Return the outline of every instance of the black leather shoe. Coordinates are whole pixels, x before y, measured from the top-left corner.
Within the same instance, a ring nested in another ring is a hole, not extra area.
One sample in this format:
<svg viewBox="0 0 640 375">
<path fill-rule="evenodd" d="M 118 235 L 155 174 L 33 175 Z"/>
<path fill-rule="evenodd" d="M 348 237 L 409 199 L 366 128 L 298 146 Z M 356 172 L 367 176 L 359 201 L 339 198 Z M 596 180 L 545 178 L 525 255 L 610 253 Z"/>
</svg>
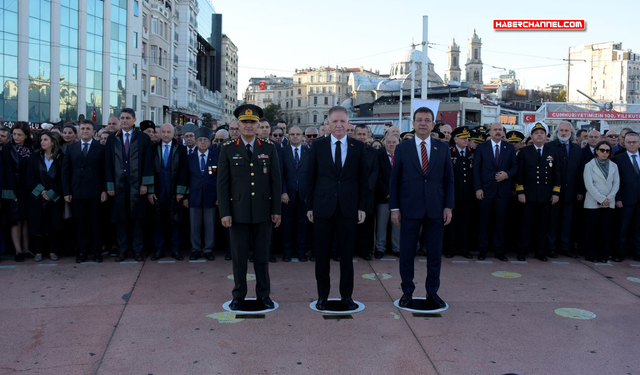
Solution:
<svg viewBox="0 0 640 375">
<path fill-rule="evenodd" d="M 333 256 L 332 257 L 331 259 L 334 261 L 339 262 L 340 262 L 340 257 L 337 255 Z"/>
<path fill-rule="evenodd" d="M 291 262 L 291 258 L 286 256 L 282 258 L 282 261 L 285 262 Z"/>
<path fill-rule="evenodd" d="M 384 253 L 380 251 L 376 251 L 374 255 L 375 259 L 382 259 Z"/>
<path fill-rule="evenodd" d="M 237 311 L 235 310 L 240 310 L 244 301 L 244 299 L 236 298 L 234 298 L 230 304 L 229 307 L 231 310 Z"/>
<path fill-rule="evenodd" d="M 93 258 L 94 262 L 99 263 L 100 263 L 104 260 L 103 259 L 101 254 L 95 254 Z"/>
<path fill-rule="evenodd" d="M 268 297 L 264 298 L 263 298 L 260 300 L 263 305 L 265 308 L 266 309 L 274 309 L 275 307 L 275 305 L 273 301 Z"/>
<path fill-rule="evenodd" d="M 144 259 L 141 254 L 137 253 L 138 254 L 135 254 L 134 260 L 139 262 L 144 260 Z"/>
<path fill-rule="evenodd" d="M 566 254 L 568 257 L 573 258 L 578 258 L 578 256 L 575 252 L 571 251 L 567 251 Z"/>
<path fill-rule="evenodd" d="M 307 255 L 302 254 L 304 255 L 299 256 L 298 259 L 299 262 L 307 262 L 308 260 L 306 256 Z"/>
<path fill-rule="evenodd" d="M 508 261 L 508 258 L 503 254 L 498 254 L 500 255 L 496 255 L 495 258 L 501 261 L 506 262 Z"/>
<path fill-rule="evenodd" d="M 197 251 L 192 251 L 190 255 L 190 260 L 198 260 L 199 258 L 199 253 L 201 252 Z"/>
<path fill-rule="evenodd" d="M 436 294 L 435 293 L 427 296 L 427 301 L 426 299 L 427 304 L 430 304 L 438 308 L 442 308 L 446 307 L 446 303 Z"/>
<path fill-rule="evenodd" d="M 601 259 L 599 260 L 598 261 L 598 262 L 603 263 L 608 263 L 608 260 L 606 259 Z"/>
<path fill-rule="evenodd" d="M 249 262 L 253 263 L 254 261 L 254 257 L 252 253 L 249 258 Z"/>
<path fill-rule="evenodd" d="M 231 253 L 226 253 L 225 256 L 225 260 L 232 260 L 232 258 Z"/>
<path fill-rule="evenodd" d="M 462 253 L 462 256 L 467 259 L 473 259 L 473 254 L 472 256 L 469 252 L 466 252 Z"/>
<path fill-rule="evenodd" d="M 205 255 L 204 256 L 206 260 L 211 261 L 215 260 L 215 257 L 213 253 L 211 252 L 207 252 L 203 254 Z"/>
<path fill-rule="evenodd" d="M 398 250 L 397 252 L 393 252 L 393 255 L 397 257 L 398 258 L 400 258 L 400 253 Z M 425 256 L 427 255 L 425 254 L 424 254 Z"/>
<path fill-rule="evenodd" d="M 366 253 L 361 253 L 360 256 L 363 260 L 371 260 L 372 258 L 370 254 Z"/>
<path fill-rule="evenodd" d="M 309 256 L 309 260 L 312 262 L 315 262 L 316 261 L 316 257 L 315 252 L 311 252 Z"/>
<path fill-rule="evenodd" d="M 171 256 L 176 260 L 182 261 L 184 259 L 182 254 L 178 251 L 174 252 L 172 252 Z"/>
<path fill-rule="evenodd" d="M 445 256 L 445 258 L 449 259 L 454 257 L 454 255 L 450 253 L 446 253 Z"/>
<path fill-rule="evenodd" d="M 556 252 L 555 251 L 551 251 L 550 253 L 549 251 L 548 257 L 554 259 L 558 258 L 558 256 Z"/>
<path fill-rule="evenodd" d="M 614 262 L 621 262 L 625 259 L 621 257 L 613 257 L 611 260 Z"/>
<path fill-rule="evenodd" d="M 157 250 L 152 257 L 151 260 L 155 261 L 163 258 L 165 254 L 163 250 Z"/>
<path fill-rule="evenodd" d="M 399 306 L 405 308 L 411 307 L 412 303 L 412 296 L 408 294 L 403 294 L 403 295 L 399 301 Z"/>
<path fill-rule="evenodd" d="M 15 259 L 16 262 L 24 262 L 25 260 L 25 255 L 22 253 L 18 253 L 20 254 L 16 254 L 14 259 Z"/>
<path fill-rule="evenodd" d="M 115 260 L 117 262 L 121 262 L 125 260 L 126 258 L 125 254 L 118 254 Z"/>
<path fill-rule="evenodd" d="M 635 261 L 640 261 L 640 256 L 634 256 L 633 259 Z"/>
<path fill-rule="evenodd" d="M 536 260 L 537 259 L 541 261 L 546 262 L 548 261 L 548 258 L 545 256 L 543 255 L 541 256 L 536 256 Z"/>
<path fill-rule="evenodd" d="M 589 257 L 585 257 L 585 260 L 589 262 L 597 263 L 598 261 L 597 259 Z"/>
<path fill-rule="evenodd" d="M 526 261 L 526 257 L 522 255 L 518 255 L 517 260 L 522 262 Z"/>
<path fill-rule="evenodd" d="M 354 310 L 358 308 L 358 305 L 354 302 L 352 298 L 343 298 L 342 301 L 347 307 L 350 310 Z"/>
<path fill-rule="evenodd" d="M 76 263 L 81 263 L 86 261 L 86 256 L 85 258 L 84 254 L 79 254 L 76 259 Z"/>
<path fill-rule="evenodd" d="M 478 259 L 479 260 L 486 260 L 486 253 L 481 252 L 480 254 L 479 252 Z"/>
<path fill-rule="evenodd" d="M 321 310 L 321 311 L 326 309 L 327 298 L 319 298 L 316 304 L 316 309 Z"/>
<path fill-rule="evenodd" d="M 269 257 L 269 262 L 272 263 L 277 263 L 277 258 L 276 260 L 275 256 L 271 255 Z"/>
</svg>

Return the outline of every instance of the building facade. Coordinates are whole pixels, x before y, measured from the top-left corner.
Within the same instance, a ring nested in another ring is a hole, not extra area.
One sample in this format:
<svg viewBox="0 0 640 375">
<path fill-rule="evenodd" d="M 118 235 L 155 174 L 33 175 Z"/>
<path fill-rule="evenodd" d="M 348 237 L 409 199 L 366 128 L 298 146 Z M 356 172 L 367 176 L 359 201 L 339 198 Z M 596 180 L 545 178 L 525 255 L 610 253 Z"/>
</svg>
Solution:
<svg viewBox="0 0 640 375">
<path fill-rule="evenodd" d="M 589 100 L 576 90 L 579 90 L 598 101 L 631 104 L 640 103 L 640 54 L 631 51 L 622 49 L 622 43 L 606 42 L 589 45 L 573 47 L 569 47 L 569 72 L 567 92 L 567 102 L 585 102 Z"/>
<path fill-rule="evenodd" d="M 293 78 L 287 77 L 279 77 L 274 75 L 270 75 L 266 77 L 250 77 L 249 84 L 243 96 L 245 103 L 257 105 L 262 108 L 266 108 L 269 104 L 275 104 L 279 105 L 283 111 L 290 108 L 293 102 L 291 91 L 293 86 Z"/>
<path fill-rule="evenodd" d="M 221 70 L 222 74 L 222 96 L 224 101 L 222 117 L 222 123 L 227 124 L 231 122 L 236 117 L 232 114 L 238 103 L 238 49 L 229 37 L 225 34 L 223 34 L 222 43 L 222 66 Z"/>
</svg>

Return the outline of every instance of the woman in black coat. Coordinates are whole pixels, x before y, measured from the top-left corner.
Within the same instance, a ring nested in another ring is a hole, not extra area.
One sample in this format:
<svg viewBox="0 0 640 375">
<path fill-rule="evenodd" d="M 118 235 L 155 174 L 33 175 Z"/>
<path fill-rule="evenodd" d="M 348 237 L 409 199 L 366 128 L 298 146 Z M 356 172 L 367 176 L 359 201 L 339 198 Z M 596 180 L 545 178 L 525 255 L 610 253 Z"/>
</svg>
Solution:
<svg viewBox="0 0 640 375">
<path fill-rule="evenodd" d="M 29 250 L 27 223 L 27 209 L 29 193 L 26 187 L 26 174 L 28 161 L 32 153 L 32 144 L 30 128 L 26 122 L 17 122 L 13 127 L 11 131 L 12 135 L 12 140 L 3 146 L 2 151 L 3 169 L 2 206 L 7 224 L 11 227 L 11 234 L 12 240 L 16 253 L 15 260 L 19 262 L 23 262 Z"/>
<path fill-rule="evenodd" d="M 58 260 L 55 250 L 63 212 L 62 185 L 62 154 L 59 135 L 48 131 L 41 134 L 40 143 L 41 148 L 38 152 L 34 152 L 30 159 L 27 174 L 27 188 L 29 192 L 29 231 L 34 240 L 34 246 L 36 253 L 35 262 L 42 260 L 42 254 L 45 249 L 49 251 L 51 260 Z"/>
</svg>

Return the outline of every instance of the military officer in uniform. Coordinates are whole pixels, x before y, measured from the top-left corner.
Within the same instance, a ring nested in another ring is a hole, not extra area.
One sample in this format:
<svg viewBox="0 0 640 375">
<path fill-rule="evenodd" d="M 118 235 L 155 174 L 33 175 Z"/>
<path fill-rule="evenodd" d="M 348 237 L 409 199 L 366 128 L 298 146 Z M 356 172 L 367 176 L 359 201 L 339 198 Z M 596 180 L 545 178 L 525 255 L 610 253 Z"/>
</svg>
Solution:
<svg viewBox="0 0 640 375">
<path fill-rule="evenodd" d="M 231 248 L 235 286 L 232 293 L 233 299 L 229 307 L 233 310 L 241 310 L 247 291 L 246 275 L 249 250 L 253 250 L 257 300 L 267 309 L 275 308 L 270 296 L 270 285 L 268 269 L 268 256 L 270 240 L 273 226 L 279 227 L 281 219 L 281 174 L 277 151 L 271 140 L 256 138 L 256 130 L 259 119 L 263 117 L 263 110 L 256 105 L 245 104 L 235 109 L 234 114 L 239 119 L 240 138 L 224 143 L 219 153 L 217 191 L 221 221 L 223 226 L 230 229 Z"/>
<path fill-rule="evenodd" d="M 518 154 L 520 150 L 523 146 L 522 142 L 524 138 L 524 134 L 518 131 L 510 131 L 506 133 L 506 139 L 509 143 L 513 145 L 516 151 L 516 154 Z"/>
<path fill-rule="evenodd" d="M 462 126 L 456 128 L 451 134 L 455 143 L 450 149 L 454 176 L 454 193 L 455 201 L 452 221 L 451 225 L 444 228 L 448 235 L 445 253 L 445 258 L 452 258 L 457 252 L 465 258 L 469 259 L 473 258 L 469 251 L 470 247 L 471 213 L 471 208 L 474 201 L 474 193 L 472 177 L 473 150 L 469 146 L 470 132 L 466 126 Z"/>
<path fill-rule="evenodd" d="M 523 204 L 521 219 L 520 236 L 518 247 L 518 261 L 524 261 L 527 253 L 534 223 L 537 223 L 535 243 L 535 257 L 543 262 L 548 260 L 545 251 L 548 217 L 551 206 L 556 204 L 559 200 L 561 180 L 561 172 L 558 164 L 560 160 L 555 147 L 545 144 L 548 132 L 548 127 L 543 121 L 530 125 L 530 133 L 533 140 L 533 144 L 522 148 L 518 156 L 518 171 L 516 189 L 519 202 Z M 555 253 L 550 253 L 549 256 L 556 258 Z"/>
</svg>

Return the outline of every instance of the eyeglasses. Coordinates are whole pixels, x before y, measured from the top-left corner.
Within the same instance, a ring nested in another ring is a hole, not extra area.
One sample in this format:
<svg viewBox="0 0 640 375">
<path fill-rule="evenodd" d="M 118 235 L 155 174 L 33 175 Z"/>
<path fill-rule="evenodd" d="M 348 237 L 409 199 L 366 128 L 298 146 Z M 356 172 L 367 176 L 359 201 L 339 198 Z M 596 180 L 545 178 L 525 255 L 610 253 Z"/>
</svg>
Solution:
<svg viewBox="0 0 640 375">
<path fill-rule="evenodd" d="M 306 137 L 313 138 L 317 138 L 318 136 L 318 134 L 310 134 L 305 136 L 308 136 Z"/>
<path fill-rule="evenodd" d="M 617 135 L 607 135 L 608 138 L 616 138 L 619 136 Z"/>
<path fill-rule="evenodd" d="M 215 143 L 220 143 L 224 141 L 224 139 L 220 139 L 216 138 L 212 141 Z"/>
<path fill-rule="evenodd" d="M 289 133 L 290 136 L 298 136 L 302 135 L 302 133 Z"/>
<path fill-rule="evenodd" d="M 275 133 L 271 135 L 274 137 L 283 137 L 283 134 Z"/>
<path fill-rule="evenodd" d="M 610 153 L 611 151 L 610 149 L 606 149 L 598 148 L 597 150 L 603 153 Z"/>
</svg>

